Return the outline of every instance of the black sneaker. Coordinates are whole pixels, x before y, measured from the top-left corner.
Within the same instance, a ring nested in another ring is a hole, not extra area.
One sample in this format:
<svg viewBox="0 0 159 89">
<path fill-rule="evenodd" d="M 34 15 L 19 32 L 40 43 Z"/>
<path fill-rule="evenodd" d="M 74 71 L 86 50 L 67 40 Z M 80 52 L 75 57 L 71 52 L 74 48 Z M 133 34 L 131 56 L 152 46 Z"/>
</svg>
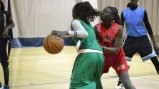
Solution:
<svg viewBox="0 0 159 89">
<path fill-rule="evenodd" d="M 2 85 L 0 81 L 0 89 L 2 89 Z"/>
<path fill-rule="evenodd" d="M 117 89 L 122 89 L 124 87 L 122 83 L 119 81 L 118 82 L 118 83 L 116 87 L 114 88 Z"/>
</svg>

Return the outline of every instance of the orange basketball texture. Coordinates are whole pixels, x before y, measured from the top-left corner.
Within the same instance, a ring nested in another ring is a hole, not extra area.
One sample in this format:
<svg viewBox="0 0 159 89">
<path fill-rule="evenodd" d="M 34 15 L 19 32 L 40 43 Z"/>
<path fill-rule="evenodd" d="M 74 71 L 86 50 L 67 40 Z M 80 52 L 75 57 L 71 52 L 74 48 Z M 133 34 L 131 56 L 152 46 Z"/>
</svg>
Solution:
<svg viewBox="0 0 159 89">
<path fill-rule="evenodd" d="M 56 35 L 48 35 L 44 40 L 43 46 L 45 50 L 49 53 L 53 54 L 57 54 L 57 53 L 61 52 L 64 46 L 64 42 L 63 38 Z"/>
</svg>

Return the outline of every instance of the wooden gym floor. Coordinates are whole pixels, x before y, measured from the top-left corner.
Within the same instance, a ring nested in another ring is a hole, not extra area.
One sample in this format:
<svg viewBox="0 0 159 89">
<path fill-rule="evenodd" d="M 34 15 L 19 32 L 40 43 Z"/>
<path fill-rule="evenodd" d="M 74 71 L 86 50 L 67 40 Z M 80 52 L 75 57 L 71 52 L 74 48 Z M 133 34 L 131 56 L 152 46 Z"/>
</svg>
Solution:
<svg viewBox="0 0 159 89">
<path fill-rule="evenodd" d="M 65 46 L 62 52 L 58 54 L 54 55 L 48 54 L 42 47 L 30 48 L 12 48 L 10 58 L 9 60 L 10 64 L 9 66 L 10 70 L 10 89 L 69 89 L 69 82 L 72 68 L 74 61 L 75 58 L 77 54 L 75 48 L 72 46 Z M 133 58 L 133 62 L 127 62 L 129 63 L 131 67 L 129 71 L 130 76 L 133 83 L 136 87 L 138 89 L 159 89 L 159 77 L 156 72 L 151 62 L 149 61 L 143 63 L 140 58 L 138 54 L 136 54 Z M 102 76 L 102 81 L 104 89 L 114 89 L 117 83 L 118 78 L 114 70 L 110 69 L 109 73 Z M 0 80 L 4 85 L 3 80 L 3 78 L 2 69 L 0 66 Z"/>
</svg>

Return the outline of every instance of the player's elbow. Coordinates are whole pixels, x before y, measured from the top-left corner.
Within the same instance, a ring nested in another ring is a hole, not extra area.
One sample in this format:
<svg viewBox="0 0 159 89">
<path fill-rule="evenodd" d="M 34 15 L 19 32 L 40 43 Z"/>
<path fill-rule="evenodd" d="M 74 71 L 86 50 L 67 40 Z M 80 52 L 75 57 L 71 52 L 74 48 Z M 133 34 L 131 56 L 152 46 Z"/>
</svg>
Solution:
<svg viewBox="0 0 159 89">
<path fill-rule="evenodd" d="M 86 34 L 82 34 L 81 33 L 80 38 L 87 38 L 88 37 L 88 33 L 84 33 Z"/>
</svg>

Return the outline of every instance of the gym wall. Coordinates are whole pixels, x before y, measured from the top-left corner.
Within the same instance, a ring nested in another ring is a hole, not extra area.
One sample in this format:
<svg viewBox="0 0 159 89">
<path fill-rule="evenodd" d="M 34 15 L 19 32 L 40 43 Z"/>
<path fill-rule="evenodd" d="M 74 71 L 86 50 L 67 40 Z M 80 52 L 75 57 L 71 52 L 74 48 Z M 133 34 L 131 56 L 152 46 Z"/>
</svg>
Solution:
<svg viewBox="0 0 159 89">
<path fill-rule="evenodd" d="M 15 23 L 15 27 L 13 29 L 14 40 L 13 41 L 13 47 L 33 47 L 42 46 L 43 39 L 46 35 L 50 33 L 51 30 L 70 30 L 70 26 L 72 18 L 72 9 L 76 2 L 85 1 L 89 1 L 93 6 L 93 7 L 98 9 L 101 10 L 105 7 L 108 6 L 114 6 L 118 8 L 120 14 L 123 9 L 126 8 L 127 5 L 130 0 L 11 0 L 11 4 L 12 16 Z M 158 43 L 159 43 L 159 39 L 157 39 L 159 34 L 159 30 L 158 32 L 159 27 L 158 22 L 159 24 L 159 0 L 139 0 L 139 5 L 140 5 L 146 9 L 148 14 L 150 23 L 154 32 L 154 34 Z M 65 45 L 74 45 L 70 39 L 71 38 L 64 38 L 65 40 Z M 96 21 L 91 25 L 94 25 L 99 22 L 99 19 L 97 17 Z M 7 0 L 2 0 L 6 3 Z"/>
</svg>

